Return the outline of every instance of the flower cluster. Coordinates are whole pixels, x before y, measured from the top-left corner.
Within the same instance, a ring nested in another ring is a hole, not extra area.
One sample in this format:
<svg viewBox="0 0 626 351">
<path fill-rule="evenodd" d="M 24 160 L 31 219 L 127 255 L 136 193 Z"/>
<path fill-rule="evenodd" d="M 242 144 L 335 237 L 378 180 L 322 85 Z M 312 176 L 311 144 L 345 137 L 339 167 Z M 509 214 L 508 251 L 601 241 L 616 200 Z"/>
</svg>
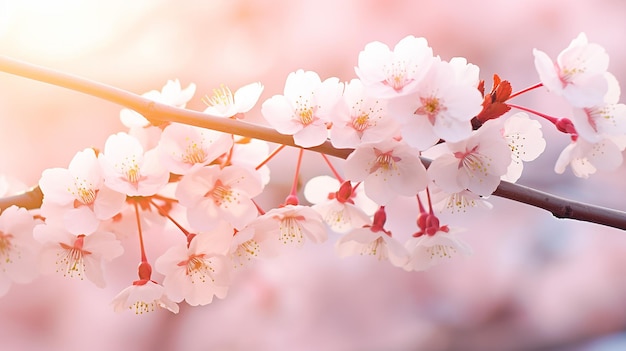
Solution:
<svg viewBox="0 0 626 351">
<path fill-rule="evenodd" d="M 132 110 L 122 110 L 120 117 L 129 130 L 109 136 L 101 152 L 91 147 L 77 153 L 67 168 L 45 169 L 38 184 L 44 195 L 41 207 L 35 214 L 14 206 L 0 213 L 0 295 L 6 293 L 12 283 L 28 283 L 41 274 L 59 274 L 65 277 L 90 280 L 96 286 L 105 287 L 106 265 L 123 254 L 130 233 L 135 233 L 140 249 L 136 278 L 112 300 L 114 310 L 133 309 L 138 315 L 161 307 L 176 313 L 182 300 L 195 307 L 226 296 L 234 274 L 258 259 L 267 259 L 301 247 L 307 242 L 320 243 L 334 237 L 338 256 L 367 255 L 409 271 L 420 271 L 459 255 L 469 255 L 473 251 L 461 238 L 463 230 L 441 222 L 441 212 L 467 212 L 491 207 L 486 200 L 503 180 L 514 182 L 521 177 L 524 162 L 535 160 L 546 147 L 539 122 L 530 115 L 545 119 L 572 139 L 557 161 L 555 170 L 561 174 L 569 164 L 576 176 L 587 177 L 598 169 L 612 169 L 621 164 L 626 141 L 626 107 L 619 103 L 620 88 L 616 80 L 608 71 L 608 56 L 600 46 L 588 43 L 583 33 L 553 61 L 544 52 L 534 50 L 535 64 L 541 83 L 513 94 L 510 83 L 494 75 L 492 91 L 486 92 L 478 67 L 457 56 L 447 61 L 434 54 L 425 38 L 405 37 L 392 48 L 380 42 L 369 43 L 359 55 L 355 78 L 343 83 L 337 76 L 322 80 L 316 72 L 299 70 L 288 75 L 282 95 L 275 95 L 264 101 L 259 110 L 269 125 L 279 133 L 293 136 L 294 144 L 300 147 L 292 188 L 283 202 L 265 210 L 256 200 L 271 180 L 268 162 L 285 147 L 280 145 L 271 152 L 267 142 L 178 123 L 154 123 Z M 208 105 L 203 113 L 220 118 L 242 119 L 254 108 L 264 89 L 260 83 L 251 83 L 233 93 L 224 85 L 202 100 Z M 332 162 L 322 154 L 332 174 L 311 178 L 302 191 L 308 205 L 301 202 L 298 187 L 303 150 L 326 143 L 338 149 L 352 149 L 347 159 Z M 572 104 L 572 118 L 556 118 L 510 102 L 513 98 L 542 86 Z M 194 83 L 183 89 L 177 80 L 168 82 L 160 91 L 147 92 L 143 97 L 178 108 L 184 108 L 196 92 Z M 415 226 L 393 234 L 387 219 L 388 207 L 396 201 L 415 201 Z M 179 232 L 177 244 L 148 253 L 145 231 Z M 8 184 L 0 177 L 0 195 L 8 194 Z"/>
</svg>

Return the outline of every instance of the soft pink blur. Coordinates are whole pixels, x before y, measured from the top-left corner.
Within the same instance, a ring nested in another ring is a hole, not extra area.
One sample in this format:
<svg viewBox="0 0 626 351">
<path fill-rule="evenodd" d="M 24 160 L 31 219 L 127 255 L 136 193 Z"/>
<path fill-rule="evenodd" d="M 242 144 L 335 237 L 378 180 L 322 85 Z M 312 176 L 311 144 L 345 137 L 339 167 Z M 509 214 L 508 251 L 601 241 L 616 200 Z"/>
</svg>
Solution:
<svg viewBox="0 0 626 351">
<path fill-rule="evenodd" d="M 623 232 L 594 225 L 555 219 L 544 211 L 493 197 L 494 210 L 482 216 L 463 219 L 463 226 L 471 229 L 464 237 L 474 247 L 475 256 L 444 264 L 425 273 L 411 273 L 362 257 L 337 259 L 330 243 L 321 246 L 307 245 L 304 250 L 261 264 L 239 276 L 225 300 L 214 301 L 210 306 L 191 308 L 182 304 L 178 316 L 162 311 L 140 316 L 113 313 L 109 301 L 135 278 L 138 250 L 135 237 L 126 239 L 126 254 L 108 268 L 108 287 L 102 291 L 89 283 L 53 277 L 40 278 L 34 285 L 13 285 L 9 294 L 0 300 L 0 338 L 3 350 L 293 350 L 524 350 L 571 344 L 626 328 L 626 237 Z M 533 66 L 532 49 L 536 47 L 554 56 L 583 30 L 591 41 L 603 45 L 611 56 L 610 70 L 624 85 L 626 81 L 626 52 L 622 41 L 626 34 L 626 3 L 620 0 L 586 1 L 553 0 L 499 1 L 383 1 L 371 0 L 259 1 L 247 0 L 191 1 L 22 1 L 0 0 L 0 53 L 107 83 L 137 93 L 161 88 L 168 79 L 180 78 L 183 87 L 193 81 L 199 88 L 188 109 L 204 109 L 200 99 L 222 83 L 234 88 L 259 80 L 266 86 L 261 101 L 282 91 L 287 74 L 300 68 L 317 71 L 323 79 L 334 75 L 345 81 L 352 79 L 359 51 L 370 41 L 379 40 L 391 46 L 406 35 L 424 36 L 443 59 L 461 55 L 481 68 L 481 79 L 489 80 L 494 72 L 511 82 L 515 91 L 539 82 Z M 66 166 L 77 151 L 93 146 L 101 149 L 107 136 L 123 129 L 118 117 L 120 107 L 79 93 L 0 73 L 0 172 L 34 186 L 45 168 Z M 574 179 L 569 171 L 558 177 L 552 170 L 556 157 L 568 139 L 543 126 L 549 146 L 540 159 L 527 166 L 519 183 L 580 200 L 625 210 L 623 167 L 615 174 L 598 174 L 587 180 Z M 533 92 L 517 101 L 555 115 L 568 115 L 568 107 L 542 92 Z M 293 165 L 293 157 L 282 155 L 272 165 L 279 198 L 287 193 L 292 173 L 275 171 Z M 149 246 L 160 247 L 172 241 L 173 233 L 148 233 Z M 304 167 L 308 175 L 329 171 L 317 163 Z M 405 207 L 396 205 L 389 217 L 401 218 Z M 259 118 L 258 105 L 250 114 Z"/>
</svg>

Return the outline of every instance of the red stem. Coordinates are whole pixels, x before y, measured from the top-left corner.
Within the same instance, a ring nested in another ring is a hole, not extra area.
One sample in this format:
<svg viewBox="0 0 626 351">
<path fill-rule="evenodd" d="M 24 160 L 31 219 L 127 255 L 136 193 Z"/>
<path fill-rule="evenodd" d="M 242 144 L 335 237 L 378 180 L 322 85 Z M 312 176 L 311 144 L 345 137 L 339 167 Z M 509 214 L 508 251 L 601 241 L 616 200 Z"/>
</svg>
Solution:
<svg viewBox="0 0 626 351">
<path fill-rule="evenodd" d="M 515 97 L 527 92 L 538 88 L 543 86 L 543 84 L 541 83 L 539 83 L 527 88 L 526 88 L 511 95 L 509 97 L 507 100 L 507 101 Z"/>
<path fill-rule="evenodd" d="M 509 104 L 507 103 L 508 106 L 521 110 L 534 114 L 543 118 L 547 120 L 556 125 L 558 118 L 547 115 L 531 109 L 521 106 L 513 104 Z"/>
<path fill-rule="evenodd" d="M 332 164 L 326 155 L 322 153 L 321 155 L 329 167 L 331 171 L 334 175 L 337 180 L 341 183 L 345 182 L 344 181 L 344 180 L 339 174 L 335 167 Z"/>
<path fill-rule="evenodd" d="M 304 149 L 300 149 L 297 162 L 293 181 L 291 190 L 290 195 L 294 197 L 297 196 L 297 191 L 299 179 L 299 173 L 303 156 Z"/>
<path fill-rule="evenodd" d="M 283 149 L 284 149 L 286 145 L 280 145 L 280 146 L 273 150 L 267 158 L 254 168 L 256 169 L 254 170 L 258 170 L 267 163 Z"/>
<path fill-rule="evenodd" d="M 136 201 L 133 201 L 134 208 L 135 210 L 137 227 L 138 229 L 138 233 L 140 245 L 141 255 L 141 262 L 144 263 L 148 263 L 145 251 L 141 225 L 139 210 L 138 205 Z"/>
<path fill-rule="evenodd" d="M 151 199 L 150 202 L 151 205 L 156 208 L 160 215 L 164 216 L 165 217 L 169 220 L 182 231 L 185 235 L 187 238 L 190 234 L 191 233 L 187 230 L 168 214 L 157 204 Z"/>
</svg>

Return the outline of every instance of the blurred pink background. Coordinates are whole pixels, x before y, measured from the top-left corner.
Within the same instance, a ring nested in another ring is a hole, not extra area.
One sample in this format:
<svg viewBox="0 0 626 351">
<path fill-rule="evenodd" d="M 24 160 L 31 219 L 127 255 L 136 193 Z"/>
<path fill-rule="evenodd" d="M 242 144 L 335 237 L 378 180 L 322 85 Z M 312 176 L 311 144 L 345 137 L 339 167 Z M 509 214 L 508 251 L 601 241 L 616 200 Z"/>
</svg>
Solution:
<svg viewBox="0 0 626 351">
<path fill-rule="evenodd" d="M 0 301 L 0 348 L 8 350 L 387 350 L 626 350 L 626 342 L 599 343 L 600 338 L 626 331 L 626 234 L 618 230 L 558 219 L 541 210 L 493 197 L 494 210 L 462 221 L 475 254 L 420 273 L 408 273 L 384 263 L 362 257 L 339 259 L 334 255 L 331 243 L 320 246 L 307 245 L 302 251 L 261 264 L 239 276 L 225 300 L 217 300 L 208 306 L 191 308 L 183 304 L 178 315 L 160 311 L 141 316 L 114 313 L 108 302 L 135 278 L 136 246 L 127 247 L 127 253 L 108 269 L 109 286 L 102 291 L 89 283 L 48 276 L 30 285 L 15 285 Z M 192 81 L 199 87 L 188 108 L 203 110 L 201 98 L 223 83 L 233 88 L 258 80 L 266 86 L 261 100 L 281 93 L 287 74 L 300 68 L 317 71 L 323 79 L 334 75 L 345 81 L 353 79 L 358 54 L 368 42 L 378 40 L 392 46 L 408 34 L 426 37 L 436 53 L 445 59 L 461 55 L 481 68 L 481 78 L 489 81 L 494 72 L 511 82 L 515 91 L 539 82 L 533 66 L 532 48 L 540 48 L 553 57 L 582 31 L 607 49 L 611 58 L 610 70 L 624 84 L 626 77 L 626 3 L 620 0 L 433 1 L 319 0 L 312 1 L 248 0 L 181 1 L 161 0 L 58 1 L 0 0 L 0 53 L 110 84 L 139 94 L 162 87 L 168 79 L 180 79 L 184 87 Z M 119 106 L 68 90 L 0 73 L 0 172 L 34 186 L 45 168 L 66 166 L 76 152 L 89 146 L 102 147 L 108 135 L 124 130 L 119 120 Z M 586 180 L 575 179 L 569 170 L 561 177 L 551 170 L 567 139 L 543 125 L 549 146 L 540 159 L 527 166 L 520 183 L 574 199 L 625 210 L 624 166 L 613 174 L 597 174 Z M 567 105 L 538 90 L 520 98 L 518 103 L 555 115 L 568 115 Z M 276 189 L 287 192 L 291 174 L 278 175 Z M 271 166 L 292 167 L 293 159 L 284 155 Z M 152 233 L 151 244 L 157 247 L 167 234 Z M 307 166 L 308 175 L 328 171 L 315 164 Z M 390 217 L 403 217 L 402 206 L 395 206 Z M 260 115 L 258 106 L 250 115 Z"/>
</svg>

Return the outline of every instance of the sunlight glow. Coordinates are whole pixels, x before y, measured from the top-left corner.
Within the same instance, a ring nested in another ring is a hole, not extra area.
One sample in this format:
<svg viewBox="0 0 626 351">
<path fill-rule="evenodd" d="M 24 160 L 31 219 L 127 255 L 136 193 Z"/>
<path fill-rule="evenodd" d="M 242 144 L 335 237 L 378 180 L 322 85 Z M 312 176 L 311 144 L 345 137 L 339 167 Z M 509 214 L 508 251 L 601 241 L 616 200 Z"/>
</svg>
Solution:
<svg viewBox="0 0 626 351">
<path fill-rule="evenodd" d="M 128 6 L 127 2 L 120 0 L 111 0 L 106 2 L 75 0 L 22 0 L 18 1 L 0 0 L 0 45 L 25 56 L 42 56 L 53 59 L 75 58 L 83 54 L 100 48 L 107 45 L 122 32 L 129 30 L 129 26 L 159 1 L 133 1 L 132 6 Z"/>
</svg>

